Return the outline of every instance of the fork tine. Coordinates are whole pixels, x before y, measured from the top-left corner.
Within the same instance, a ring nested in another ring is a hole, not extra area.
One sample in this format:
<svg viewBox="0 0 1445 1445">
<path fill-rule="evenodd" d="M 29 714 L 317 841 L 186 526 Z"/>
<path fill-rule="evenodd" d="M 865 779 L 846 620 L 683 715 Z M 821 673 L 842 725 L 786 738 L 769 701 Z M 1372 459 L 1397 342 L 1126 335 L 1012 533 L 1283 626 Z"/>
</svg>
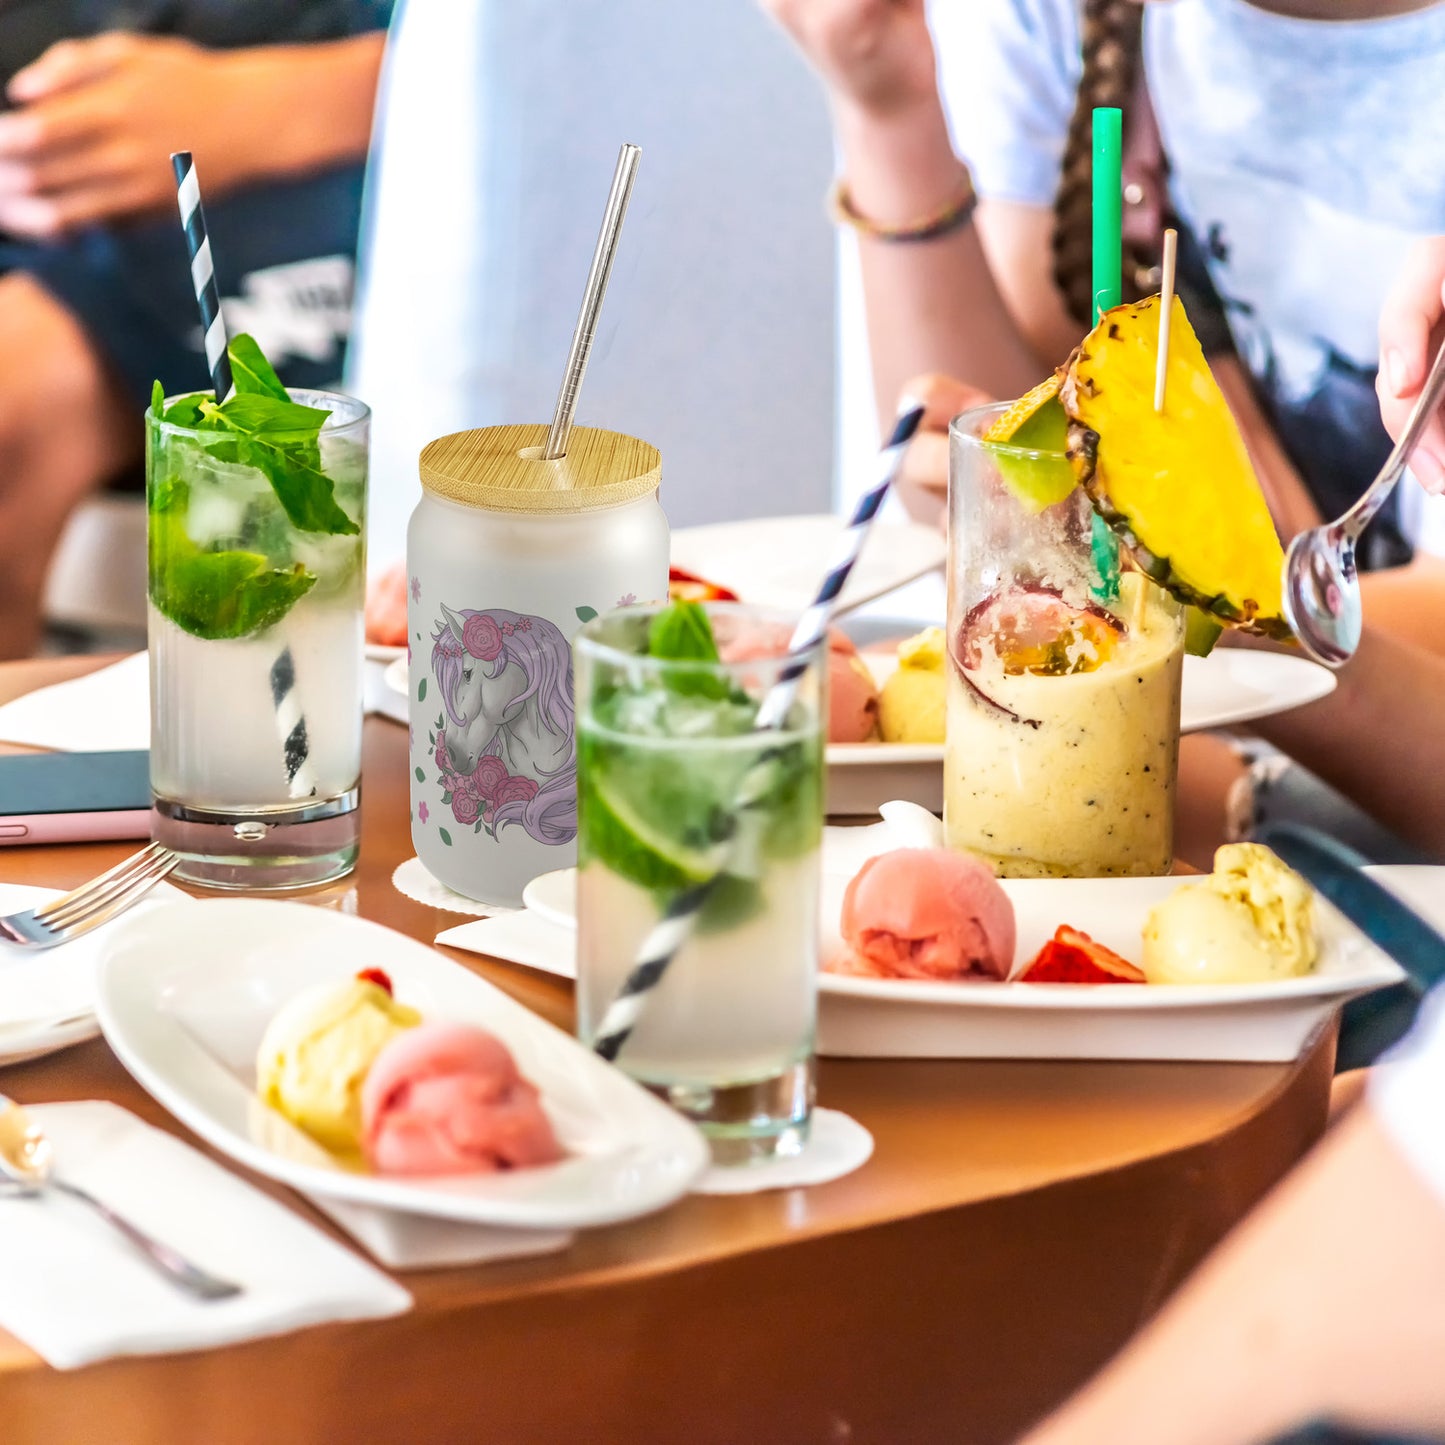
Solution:
<svg viewBox="0 0 1445 1445">
<path fill-rule="evenodd" d="M 181 860 L 173 855 L 155 860 L 144 873 L 138 873 L 125 888 L 103 899 L 96 899 L 89 910 L 71 918 L 53 931 L 64 941 L 90 931 L 122 912 L 164 878 Z"/>
<path fill-rule="evenodd" d="M 63 925 L 74 910 L 88 908 L 97 897 L 107 896 L 118 887 L 124 887 L 133 876 L 149 867 L 152 860 L 166 856 L 167 851 L 157 844 L 151 844 L 145 849 L 125 859 L 111 869 L 63 896 L 35 910 L 35 919 L 44 926 L 53 927 Z"/>
<path fill-rule="evenodd" d="M 138 852 L 128 856 L 106 871 L 33 911 L 35 918 L 44 920 L 78 900 L 88 897 L 92 891 L 118 876 L 142 864 L 161 850 L 161 845 L 153 842 Z"/>
</svg>

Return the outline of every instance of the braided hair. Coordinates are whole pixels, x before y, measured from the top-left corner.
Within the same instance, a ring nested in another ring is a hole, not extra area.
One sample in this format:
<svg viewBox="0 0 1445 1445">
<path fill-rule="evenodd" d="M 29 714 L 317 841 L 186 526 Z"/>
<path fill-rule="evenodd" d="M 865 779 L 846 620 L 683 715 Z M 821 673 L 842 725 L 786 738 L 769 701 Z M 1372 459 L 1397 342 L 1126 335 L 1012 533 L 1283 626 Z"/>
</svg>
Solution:
<svg viewBox="0 0 1445 1445">
<path fill-rule="evenodd" d="M 1127 113 L 1136 93 L 1141 58 L 1143 5 L 1137 0 L 1083 0 L 1082 29 L 1083 69 L 1068 133 L 1054 208 L 1053 275 L 1072 316 L 1084 327 L 1093 325 L 1092 244 L 1092 112 L 1098 106 L 1118 107 Z M 1127 242 L 1123 270 L 1125 299 L 1137 299 L 1137 292 L 1130 294 L 1135 276 L 1147 270 L 1152 258 L 1131 254 Z"/>
</svg>

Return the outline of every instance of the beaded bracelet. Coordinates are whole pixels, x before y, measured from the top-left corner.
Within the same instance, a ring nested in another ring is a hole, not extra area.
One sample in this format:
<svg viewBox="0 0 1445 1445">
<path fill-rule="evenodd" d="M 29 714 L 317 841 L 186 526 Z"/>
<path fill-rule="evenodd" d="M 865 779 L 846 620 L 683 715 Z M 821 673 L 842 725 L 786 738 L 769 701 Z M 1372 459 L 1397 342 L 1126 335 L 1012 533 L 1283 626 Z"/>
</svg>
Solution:
<svg viewBox="0 0 1445 1445">
<path fill-rule="evenodd" d="M 854 205 L 846 181 L 840 178 L 834 182 L 828 197 L 828 213 L 835 223 L 847 225 L 861 234 L 887 243 L 912 243 L 928 241 L 950 233 L 965 226 L 972 217 L 979 198 L 969 177 L 962 195 L 935 214 L 913 223 L 897 227 L 885 226 L 862 215 Z"/>
</svg>

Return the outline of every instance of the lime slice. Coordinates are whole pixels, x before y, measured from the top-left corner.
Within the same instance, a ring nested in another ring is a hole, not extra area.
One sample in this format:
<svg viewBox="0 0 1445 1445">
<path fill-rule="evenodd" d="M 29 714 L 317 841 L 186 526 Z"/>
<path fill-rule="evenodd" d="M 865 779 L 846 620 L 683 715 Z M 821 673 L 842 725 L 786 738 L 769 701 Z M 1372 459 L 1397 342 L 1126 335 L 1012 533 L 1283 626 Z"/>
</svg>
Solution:
<svg viewBox="0 0 1445 1445">
<path fill-rule="evenodd" d="M 1025 508 L 1036 514 L 1068 497 L 1077 485 L 1073 469 L 1064 454 L 1067 443 L 1068 418 L 1058 398 L 1060 379 L 1056 374 L 1046 379 L 1002 413 L 981 437 L 985 444 L 1025 449 L 1055 455 L 1023 456 L 1000 450 L 994 453 L 995 462 L 1006 484 Z"/>
<path fill-rule="evenodd" d="M 698 884 L 714 876 L 725 861 L 725 847 L 717 844 L 697 849 L 650 826 L 621 799 L 595 784 L 584 795 L 586 849 L 589 854 L 614 872 L 652 892 L 673 893 Z"/>
</svg>

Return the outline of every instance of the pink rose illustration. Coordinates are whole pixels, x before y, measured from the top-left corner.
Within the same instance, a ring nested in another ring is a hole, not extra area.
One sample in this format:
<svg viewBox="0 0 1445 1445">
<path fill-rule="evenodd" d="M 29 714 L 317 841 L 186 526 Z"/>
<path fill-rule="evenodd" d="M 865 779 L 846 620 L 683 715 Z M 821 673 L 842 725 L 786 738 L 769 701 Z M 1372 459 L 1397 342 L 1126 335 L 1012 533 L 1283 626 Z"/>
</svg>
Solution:
<svg viewBox="0 0 1445 1445">
<path fill-rule="evenodd" d="M 424 825 L 428 822 L 429 814 L 428 803 L 424 800 L 420 802 L 418 809 L 418 814 L 420 821 Z"/>
<path fill-rule="evenodd" d="M 476 823 L 481 811 L 481 802 L 468 790 L 459 788 L 452 794 L 451 809 L 456 822 L 466 825 Z"/>
<path fill-rule="evenodd" d="M 500 654 L 503 646 L 501 630 L 492 618 L 483 614 L 474 614 L 466 619 L 463 628 L 462 644 L 469 654 L 485 661 L 495 660 Z"/>
<path fill-rule="evenodd" d="M 513 802 L 527 802 L 538 793 L 538 783 L 530 778 L 519 776 L 507 777 L 495 792 L 495 803 L 498 808 Z"/>
<path fill-rule="evenodd" d="M 494 756 L 485 756 L 479 762 L 470 779 L 471 784 L 481 799 L 491 799 L 495 797 L 497 790 L 508 778 L 507 769 L 501 758 Z"/>
<path fill-rule="evenodd" d="M 437 735 L 435 751 L 435 764 L 444 775 L 452 772 L 452 767 L 446 746 L 445 733 L 443 732 Z"/>
</svg>

